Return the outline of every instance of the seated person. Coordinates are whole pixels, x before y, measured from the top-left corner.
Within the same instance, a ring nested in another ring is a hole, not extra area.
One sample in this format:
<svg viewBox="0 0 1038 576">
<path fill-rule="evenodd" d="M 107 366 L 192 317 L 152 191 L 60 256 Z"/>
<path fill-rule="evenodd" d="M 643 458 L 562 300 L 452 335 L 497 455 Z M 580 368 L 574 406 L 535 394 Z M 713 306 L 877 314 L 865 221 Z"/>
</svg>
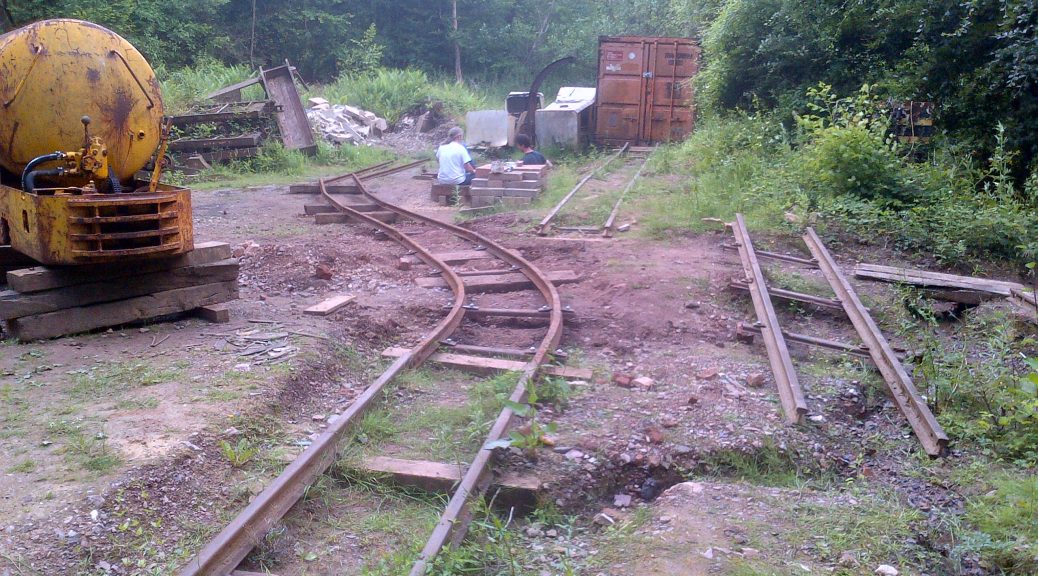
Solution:
<svg viewBox="0 0 1038 576">
<path fill-rule="evenodd" d="M 446 141 L 438 148 L 436 154 L 439 164 L 437 179 L 440 184 L 469 185 L 476 174 L 471 155 L 462 143 L 464 135 L 463 130 L 459 127 L 454 127 L 449 130 Z"/>
<path fill-rule="evenodd" d="M 524 165 L 547 165 L 549 168 L 553 165 L 546 159 L 544 155 L 534 149 L 532 143 L 531 137 L 523 132 L 515 136 L 515 144 L 524 154 L 522 160 Z"/>
</svg>

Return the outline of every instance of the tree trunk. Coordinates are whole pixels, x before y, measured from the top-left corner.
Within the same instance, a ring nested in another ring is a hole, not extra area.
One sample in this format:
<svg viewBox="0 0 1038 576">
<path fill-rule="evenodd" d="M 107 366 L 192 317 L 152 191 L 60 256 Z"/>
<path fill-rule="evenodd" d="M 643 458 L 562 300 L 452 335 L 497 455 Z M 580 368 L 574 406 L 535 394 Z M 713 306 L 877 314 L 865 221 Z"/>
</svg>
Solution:
<svg viewBox="0 0 1038 576">
<path fill-rule="evenodd" d="M 461 51 L 457 36 L 458 28 L 458 21 L 457 0 L 452 0 L 452 23 L 454 34 L 455 70 L 456 82 L 460 84 L 464 82 L 463 78 L 461 64 Z"/>
<path fill-rule="evenodd" d="M 0 3 L 0 8 L 2 8 L 3 24 L 4 32 L 9 31 L 15 29 L 15 24 L 13 16 L 10 11 L 8 5 L 8 0 L 2 0 Z"/>
</svg>

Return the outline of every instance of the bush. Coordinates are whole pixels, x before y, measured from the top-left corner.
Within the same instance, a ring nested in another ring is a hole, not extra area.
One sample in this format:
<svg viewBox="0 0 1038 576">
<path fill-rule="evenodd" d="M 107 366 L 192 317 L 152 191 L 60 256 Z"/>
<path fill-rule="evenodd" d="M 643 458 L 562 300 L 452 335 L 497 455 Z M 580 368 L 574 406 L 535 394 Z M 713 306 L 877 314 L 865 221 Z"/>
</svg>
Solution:
<svg viewBox="0 0 1038 576">
<path fill-rule="evenodd" d="M 902 177 L 901 162 L 891 147 L 882 137 L 866 127 L 853 125 L 844 127 L 835 126 L 824 129 L 804 151 L 803 173 L 804 185 L 820 193 L 840 195 L 854 195 L 867 199 L 897 204 L 915 200 L 913 192 Z"/>
<path fill-rule="evenodd" d="M 486 106 L 486 98 L 463 85 L 431 81 L 423 71 L 415 69 L 392 69 L 380 68 L 371 73 L 341 76 L 335 82 L 316 91 L 331 102 L 346 103 L 371 111 L 384 118 L 391 124 L 396 123 L 402 115 L 415 108 L 437 100 L 443 102 L 447 114 L 456 115 Z"/>
<path fill-rule="evenodd" d="M 229 66 L 211 59 L 193 67 L 170 71 L 160 68 L 156 70 L 161 83 L 166 115 L 181 114 L 187 112 L 194 106 L 204 103 L 206 95 L 221 88 L 246 80 L 255 74 L 255 70 L 246 65 Z M 262 99 L 262 90 L 258 85 L 244 89 L 243 98 Z"/>
</svg>

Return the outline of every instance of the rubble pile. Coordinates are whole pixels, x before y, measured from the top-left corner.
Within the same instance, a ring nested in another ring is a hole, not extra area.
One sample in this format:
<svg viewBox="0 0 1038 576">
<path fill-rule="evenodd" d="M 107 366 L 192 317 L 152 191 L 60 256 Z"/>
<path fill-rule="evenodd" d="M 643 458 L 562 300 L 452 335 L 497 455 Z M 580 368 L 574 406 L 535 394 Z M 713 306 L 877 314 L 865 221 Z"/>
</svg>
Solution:
<svg viewBox="0 0 1038 576">
<path fill-rule="evenodd" d="M 335 144 L 351 143 L 355 145 L 365 144 L 370 138 L 380 138 L 384 132 L 388 130 L 388 122 L 371 112 L 347 105 L 331 104 L 324 98 L 309 98 L 310 107 L 306 112 L 309 121 L 314 130 L 326 140 Z"/>
</svg>

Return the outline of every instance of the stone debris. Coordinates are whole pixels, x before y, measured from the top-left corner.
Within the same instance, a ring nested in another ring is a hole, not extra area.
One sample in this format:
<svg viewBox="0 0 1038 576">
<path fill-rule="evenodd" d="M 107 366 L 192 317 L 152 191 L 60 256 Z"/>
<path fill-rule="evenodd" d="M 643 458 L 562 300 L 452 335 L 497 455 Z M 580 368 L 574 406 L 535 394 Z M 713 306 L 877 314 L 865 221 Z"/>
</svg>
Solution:
<svg viewBox="0 0 1038 576">
<path fill-rule="evenodd" d="M 335 144 L 351 143 L 355 145 L 361 145 L 373 138 L 380 138 L 383 132 L 388 130 L 388 122 L 371 112 L 343 104 L 331 104 L 323 98 L 309 98 L 310 107 L 306 112 L 308 119 L 314 130 L 326 140 Z"/>
<path fill-rule="evenodd" d="M 885 564 L 878 566 L 874 573 L 883 576 L 898 576 L 899 572 L 895 567 L 888 565 Z"/>
</svg>

